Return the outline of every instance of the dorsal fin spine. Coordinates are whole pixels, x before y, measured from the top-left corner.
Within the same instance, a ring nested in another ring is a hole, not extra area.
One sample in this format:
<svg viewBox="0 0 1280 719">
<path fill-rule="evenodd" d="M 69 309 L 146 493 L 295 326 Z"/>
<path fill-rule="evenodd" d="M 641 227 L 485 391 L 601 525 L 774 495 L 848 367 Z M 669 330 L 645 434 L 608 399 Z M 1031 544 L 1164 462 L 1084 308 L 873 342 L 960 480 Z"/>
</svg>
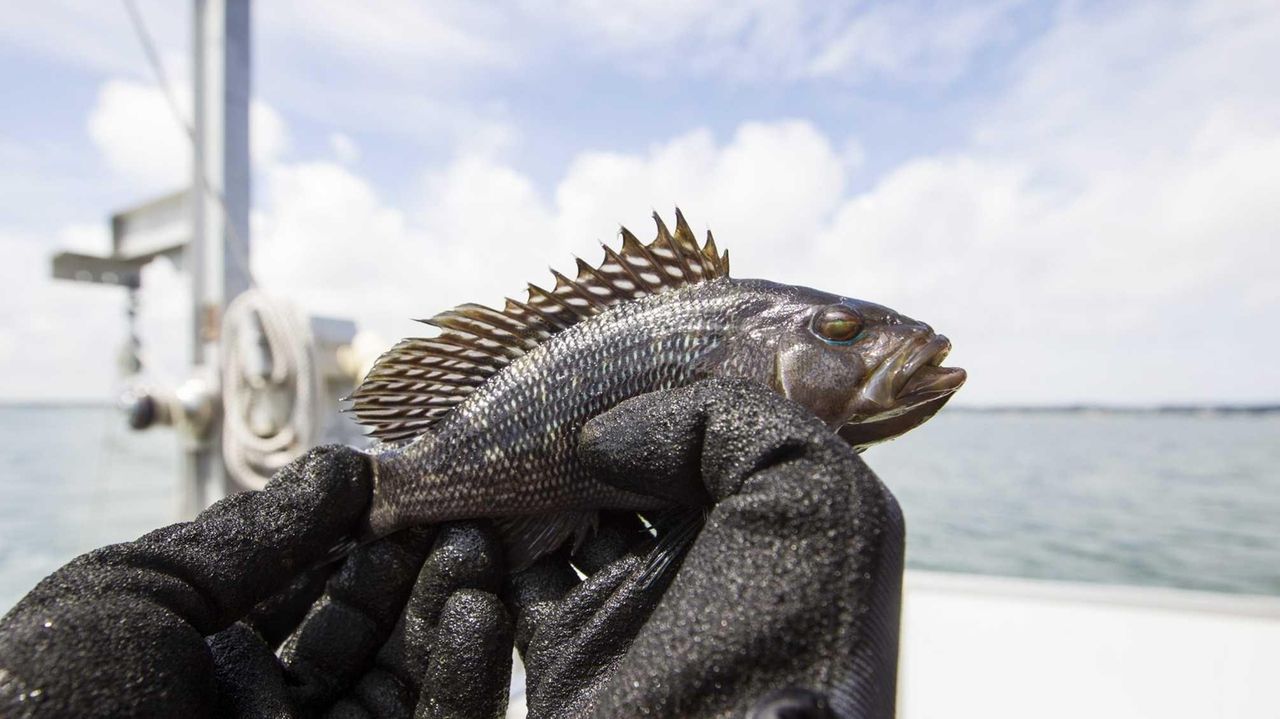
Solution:
<svg viewBox="0 0 1280 719">
<path fill-rule="evenodd" d="M 592 285 L 605 288 L 608 293 L 591 293 L 606 299 L 614 301 L 629 298 L 625 293 L 621 292 L 614 282 L 599 269 L 592 266 L 580 258 L 577 258 L 579 273 L 578 280 L 581 285 L 584 279 L 590 281 Z"/>
<path fill-rule="evenodd" d="M 702 252 L 704 262 L 712 273 L 719 269 L 719 262 L 718 251 L 711 231 L 708 229 L 706 235 L 706 240 Z"/>
<path fill-rule="evenodd" d="M 580 317 L 580 309 L 574 307 L 560 298 L 556 292 L 552 291 L 548 291 L 536 285 L 529 284 L 530 299 L 532 300 L 535 294 L 539 297 L 545 298 L 548 302 L 552 303 L 562 308 L 572 316 Z"/>
<path fill-rule="evenodd" d="M 623 227 L 622 232 L 624 240 L 623 254 L 637 256 L 649 264 L 648 270 L 652 272 L 657 279 L 659 287 L 663 284 L 664 276 L 660 262 L 652 253 L 648 247 L 640 243 L 630 231 Z M 641 270 L 642 275 L 645 270 Z"/>
<path fill-rule="evenodd" d="M 486 340 L 504 348 L 508 348 L 511 341 L 517 342 L 527 350 L 537 346 L 537 342 L 523 335 L 515 333 L 505 328 L 490 324 L 483 323 L 478 320 L 459 316 L 452 313 L 444 313 L 426 322 L 443 330 L 450 330 L 482 340 Z M 524 354 L 516 348 L 510 348 L 507 352 L 514 358 Z"/>
<path fill-rule="evenodd" d="M 661 242 L 672 255 L 678 269 L 685 283 L 695 282 L 697 278 L 692 271 L 675 239 L 659 215 L 654 211 L 653 217 L 658 229 L 658 237 L 654 244 Z"/>
<path fill-rule="evenodd" d="M 538 341 L 551 335 L 545 329 L 516 318 L 510 315 L 479 304 L 469 303 L 455 309 L 455 311 L 474 321 L 482 322 L 509 334 L 527 340 L 533 340 L 529 346 L 536 346 Z"/>
<path fill-rule="evenodd" d="M 383 379 L 371 380 L 375 384 L 367 391 L 376 396 L 383 392 L 389 392 L 404 391 L 393 389 L 394 385 L 403 384 L 410 384 L 423 387 L 435 384 L 450 386 L 475 386 L 483 383 L 483 378 L 458 372 L 444 371 L 446 372 L 431 373 L 403 380 L 395 379 Z"/>
<path fill-rule="evenodd" d="M 674 235 L 675 241 L 682 264 L 693 276 L 691 281 L 696 282 L 702 279 L 705 275 L 703 269 L 701 252 L 696 239 L 691 230 L 681 211 L 677 207 L 676 214 L 676 229 Z M 690 254 L 696 262 L 696 267 L 690 259 Z"/>
<path fill-rule="evenodd" d="M 515 307 L 531 314 L 539 318 L 548 325 L 558 330 L 563 329 L 573 325 L 565 325 L 560 319 L 553 316 L 530 304 L 509 298 L 505 300 Z"/>
<path fill-rule="evenodd" d="M 499 337 L 495 337 L 478 329 L 461 329 L 451 326 L 450 323 L 432 321 L 427 323 L 444 330 L 451 330 L 454 334 L 449 338 L 458 344 L 458 345 L 495 358 L 504 360 L 504 364 L 525 354 L 520 348 L 512 346 Z M 441 334 L 442 339 L 450 335 Z"/>
<path fill-rule="evenodd" d="M 602 243 L 602 246 L 606 255 L 606 261 L 611 261 L 618 265 L 636 287 L 636 291 L 651 292 L 652 288 L 643 279 L 632 267 L 629 261 L 614 251 L 611 247 Z"/>
<path fill-rule="evenodd" d="M 569 278 L 556 270 L 552 269 L 552 273 L 557 281 L 557 290 L 567 287 L 569 291 L 567 295 L 580 298 L 591 304 L 595 309 L 603 311 L 607 309 L 607 305 L 577 282 Z"/>
</svg>

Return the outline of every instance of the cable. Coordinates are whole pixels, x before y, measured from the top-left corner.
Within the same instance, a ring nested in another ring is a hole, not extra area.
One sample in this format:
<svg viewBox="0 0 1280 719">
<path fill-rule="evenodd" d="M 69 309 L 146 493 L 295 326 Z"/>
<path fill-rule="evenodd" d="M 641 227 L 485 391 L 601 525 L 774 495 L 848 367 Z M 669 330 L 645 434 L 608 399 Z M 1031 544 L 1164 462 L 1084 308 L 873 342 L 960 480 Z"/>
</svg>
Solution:
<svg viewBox="0 0 1280 719">
<path fill-rule="evenodd" d="M 174 118 L 186 135 L 194 152 L 197 142 L 194 128 L 183 115 L 156 47 L 134 0 L 122 0 L 136 35 L 143 49 L 144 54 L 156 77 L 156 82 L 164 96 Z M 214 190 L 207 177 L 201 175 L 200 180 L 201 188 L 207 196 L 215 201 L 223 217 L 223 223 L 232 240 L 232 256 L 238 267 L 248 279 L 251 287 L 257 286 L 257 282 L 244 251 L 245 245 L 237 227 L 230 217 L 224 195 Z"/>
<path fill-rule="evenodd" d="M 195 136 L 194 129 L 182 114 L 163 65 L 157 50 L 134 0 L 122 0 L 133 26 L 135 32 L 143 48 L 144 53 L 156 76 L 156 80 L 166 100 L 175 119 L 185 132 L 190 140 L 194 142 Z"/>
</svg>

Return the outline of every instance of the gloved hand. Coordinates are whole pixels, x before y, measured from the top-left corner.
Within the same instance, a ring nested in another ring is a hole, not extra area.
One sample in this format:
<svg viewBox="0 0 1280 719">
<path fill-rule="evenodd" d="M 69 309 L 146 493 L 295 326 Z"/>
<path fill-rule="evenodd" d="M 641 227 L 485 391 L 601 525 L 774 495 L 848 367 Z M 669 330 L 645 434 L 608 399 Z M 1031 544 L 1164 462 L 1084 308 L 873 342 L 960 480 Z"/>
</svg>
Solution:
<svg viewBox="0 0 1280 719">
<path fill-rule="evenodd" d="M 513 578 L 506 594 L 518 617 L 531 716 L 628 715 L 885 716 L 892 714 L 902 545 L 902 522 L 892 497 L 847 447 L 802 409 L 750 384 L 718 381 L 632 400 L 591 422 L 583 433 L 582 456 L 607 482 L 687 502 L 702 499 L 718 502 L 665 597 L 671 574 L 649 572 L 646 541 L 633 516 L 613 515 L 577 557 L 556 556 Z M 264 492 L 226 499 L 195 520 L 80 557 L 44 581 L 0 622 L 0 715 L 309 715 L 313 714 L 405 716 L 416 701 L 419 716 L 490 716 L 501 712 L 509 674 L 510 625 L 492 592 L 501 578 L 500 547 L 482 524 L 410 531 L 357 550 L 324 587 L 325 571 L 307 571 L 358 523 L 369 494 L 367 467 L 359 453 L 329 447 L 288 467 Z M 288 636 L 279 661 L 271 651 Z M 590 576 L 580 583 L 569 562 Z M 434 546 L 420 575 L 420 557 Z"/>
<path fill-rule="evenodd" d="M 410 716 L 445 716 L 492 717 L 505 709 L 509 679 L 512 625 L 496 594 L 504 576 L 500 547 L 489 529 L 474 522 L 410 530 L 355 550 L 342 564 L 318 568 L 331 548 L 355 529 L 368 503 L 371 481 L 366 457 L 353 449 L 320 447 L 282 470 L 263 491 L 232 496 L 212 506 L 193 521 L 156 530 L 134 542 L 109 546 L 78 558 L 47 577 L 0 621 L 0 716 L 114 717 L 293 716 Z"/>
<path fill-rule="evenodd" d="M 846 444 L 806 411 L 771 392 L 745 382 L 715 380 L 631 399 L 591 421 L 582 431 L 581 456 L 602 479 L 625 490 L 684 498 L 703 492 L 715 503 L 677 574 L 656 580 L 646 571 L 651 543 L 632 517 L 613 515 L 576 557 L 556 554 L 514 577 L 508 596 L 517 614 L 516 641 L 525 662 L 530 717 L 601 716 L 891 717 L 894 711 L 904 528 L 896 500 Z M 587 576 L 580 582 L 570 563 Z"/>
</svg>

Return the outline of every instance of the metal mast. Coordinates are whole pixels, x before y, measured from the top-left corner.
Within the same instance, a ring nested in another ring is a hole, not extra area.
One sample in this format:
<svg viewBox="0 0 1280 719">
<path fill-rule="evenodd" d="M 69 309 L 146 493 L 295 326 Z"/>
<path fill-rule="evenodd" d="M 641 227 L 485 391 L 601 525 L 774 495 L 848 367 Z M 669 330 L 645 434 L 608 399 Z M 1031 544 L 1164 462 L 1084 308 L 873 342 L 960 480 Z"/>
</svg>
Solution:
<svg viewBox="0 0 1280 719">
<path fill-rule="evenodd" d="M 192 233 L 188 253 L 192 295 L 192 360 L 208 389 L 218 387 L 220 326 L 225 308 L 233 299 L 251 286 L 249 209 L 251 193 L 250 178 L 249 106 L 251 93 L 250 0 L 195 0 L 193 16 L 194 92 Z M 213 422 L 201 436 L 191 438 L 186 447 L 190 478 L 189 495 L 184 501 L 183 514 L 193 514 L 205 505 L 211 483 L 223 476 L 218 422 Z"/>
</svg>

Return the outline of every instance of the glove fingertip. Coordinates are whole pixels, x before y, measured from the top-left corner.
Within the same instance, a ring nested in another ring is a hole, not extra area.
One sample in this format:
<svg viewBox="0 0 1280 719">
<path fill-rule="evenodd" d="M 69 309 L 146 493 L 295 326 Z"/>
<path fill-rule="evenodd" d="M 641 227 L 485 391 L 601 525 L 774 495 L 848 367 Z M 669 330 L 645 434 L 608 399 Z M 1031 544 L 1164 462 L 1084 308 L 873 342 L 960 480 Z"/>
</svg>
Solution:
<svg viewBox="0 0 1280 719">
<path fill-rule="evenodd" d="M 279 471 L 264 487 L 264 491 L 271 494 L 310 494 L 325 498 L 324 507 L 336 510 L 345 510 L 354 515 L 363 510 L 372 490 L 372 465 L 369 456 L 355 449 L 340 445 L 325 445 L 312 449 Z"/>
<path fill-rule="evenodd" d="M 512 665 L 513 622 L 500 600 L 491 593 L 464 588 L 450 596 L 441 611 L 431 660 L 420 701 L 434 710 L 430 715 L 457 716 L 500 716 L 505 709 Z"/>
</svg>

